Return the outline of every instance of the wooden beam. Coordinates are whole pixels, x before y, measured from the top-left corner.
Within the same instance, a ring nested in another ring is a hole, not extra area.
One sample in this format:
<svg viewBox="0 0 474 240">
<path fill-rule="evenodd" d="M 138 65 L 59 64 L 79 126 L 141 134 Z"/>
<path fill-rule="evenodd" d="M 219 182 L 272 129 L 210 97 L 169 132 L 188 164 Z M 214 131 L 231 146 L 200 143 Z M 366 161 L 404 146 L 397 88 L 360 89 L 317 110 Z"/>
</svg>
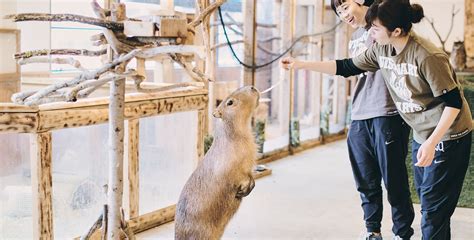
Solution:
<svg viewBox="0 0 474 240">
<path fill-rule="evenodd" d="M 464 32 L 464 40 L 466 51 L 466 52 L 468 59 L 468 67 L 474 67 L 474 0 L 465 0 L 464 8 L 465 8 Z"/>
<path fill-rule="evenodd" d="M 104 123 L 108 121 L 108 114 L 109 110 L 107 105 L 98 105 L 96 106 L 70 109 L 71 110 L 58 110 L 40 111 L 39 114 L 40 121 L 38 129 L 38 132 L 74 127 L 94 125 Z M 178 112 L 203 109 L 206 107 L 207 101 L 207 95 L 199 95 L 197 96 L 182 97 L 154 100 L 148 101 L 130 102 L 126 103 L 124 111 L 126 120 L 152 116 L 163 115 Z"/>
<path fill-rule="evenodd" d="M 203 109 L 205 110 L 200 110 L 198 111 L 197 136 L 197 157 L 198 163 L 203 158 L 204 154 L 204 138 L 206 134 L 206 125 L 207 109 Z"/>
<path fill-rule="evenodd" d="M 291 92 L 290 88 L 292 87 L 291 80 L 293 76 L 293 70 L 289 71 L 280 68 L 280 79 L 281 83 L 279 86 L 279 91 L 280 93 L 278 101 L 279 101 L 279 107 L 278 111 L 279 117 L 280 132 L 283 136 L 288 135 L 289 137 L 289 130 L 291 111 L 290 107 L 292 104 L 292 99 L 290 93 Z M 280 49 L 284 49 L 289 46 L 293 39 L 294 31 L 294 0 L 282 0 L 281 9 L 282 14 L 280 18 L 281 31 L 280 35 L 282 38 Z"/>
<path fill-rule="evenodd" d="M 135 218 L 139 216 L 139 119 L 133 119 L 128 121 L 128 131 L 129 135 L 128 140 L 128 171 L 129 193 L 129 218 Z"/>
<path fill-rule="evenodd" d="M 53 220 L 52 197 L 52 141 L 51 132 L 32 135 L 30 142 L 31 142 L 31 175 L 33 204 L 33 239 L 54 239 L 53 234 Z"/>
<path fill-rule="evenodd" d="M 323 74 L 315 72 L 311 71 L 311 101 L 312 106 L 311 107 L 313 115 L 313 124 L 319 128 L 322 126 L 321 125 L 322 95 L 322 88 Z M 315 31 L 319 31 L 324 29 L 324 25 L 323 21 L 325 4 L 323 0 L 317 0 L 314 6 L 313 18 L 312 20 Z M 321 43 L 317 45 L 313 45 L 310 49 L 310 56 L 313 56 L 315 61 L 323 61 L 323 38 L 320 34 L 320 36 L 314 37 L 313 40 Z"/>
<path fill-rule="evenodd" d="M 281 88 L 276 88 L 270 91 L 269 97 L 271 98 L 270 104 L 271 108 L 271 116 L 270 117 L 276 119 L 281 115 L 278 110 L 280 110 L 280 105 L 281 101 L 280 100 Z M 272 66 L 271 77 L 271 84 L 272 86 L 278 83 L 282 78 L 281 74 L 285 72 L 281 70 L 279 66 Z M 273 4 L 273 9 L 272 16 L 275 21 L 281 18 L 282 10 L 282 0 L 275 0 Z M 274 29 L 272 31 L 273 36 L 280 36 L 282 29 L 281 23 L 276 25 L 278 26 Z M 282 45 L 280 41 L 272 41 L 272 49 L 280 49 Z"/>
<path fill-rule="evenodd" d="M 244 0 L 243 3 L 243 30 L 244 52 L 244 62 L 248 65 L 255 65 L 256 41 L 256 14 L 257 8 L 256 0 Z M 243 67 L 243 72 L 242 77 L 241 86 L 250 85 L 255 85 L 255 70 L 247 67 Z"/>
<path fill-rule="evenodd" d="M 97 98 L 73 103 L 58 103 L 43 105 L 39 107 L 29 107 L 13 104 L 0 103 L 0 132 L 33 133 L 65 128 L 94 125 L 104 123 L 108 121 L 108 98 Z M 205 109 L 208 103 L 207 92 L 204 88 L 199 90 L 187 90 L 179 94 L 175 92 L 169 92 L 165 94 L 131 94 L 127 95 L 125 106 L 125 115 L 126 119 L 134 119 L 144 117 L 168 114 L 176 112 Z"/>
<path fill-rule="evenodd" d="M 174 220 L 175 211 L 176 209 L 176 204 L 168 207 L 134 218 L 133 218 L 127 223 L 134 233 L 139 233 L 166 223 L 170 222 Z"/>
<path fill-rule="evenodd" d="M 9 132 L 24 133 L 35 132 L 37 128 L 39 123 L 38 114 L 36 113 L 26 113 L 4 112 L 0 112 L 0 132 L 3 133 Z"/>
</svg>

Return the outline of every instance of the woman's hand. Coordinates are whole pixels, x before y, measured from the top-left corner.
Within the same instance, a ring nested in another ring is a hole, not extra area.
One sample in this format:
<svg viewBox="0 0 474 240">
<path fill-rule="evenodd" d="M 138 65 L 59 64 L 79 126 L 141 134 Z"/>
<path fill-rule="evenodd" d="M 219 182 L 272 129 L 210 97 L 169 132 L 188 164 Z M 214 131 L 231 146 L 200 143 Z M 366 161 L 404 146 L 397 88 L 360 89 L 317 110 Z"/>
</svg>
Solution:
<svg viewBox="0 0 474 240">
<path fill-rule="evenodd" d="M 281 60 L 281 67 L 287 70 L 293 69 L 297 69 L 297 64 L 298 60 L 292 57 L 286 57 Z"/>
<path fill-rule="evenodd" d="M 431 165 L 434 158 L 436 146 L 436 144 L 432 144 L 431 142 L 427 141 L 425 141 L 420 147 L 418 150 L 417 155 L 417 159 L 418 161 L 415 165 L 415 166 L 420 167 L 426 167 Z"/>
</svg>

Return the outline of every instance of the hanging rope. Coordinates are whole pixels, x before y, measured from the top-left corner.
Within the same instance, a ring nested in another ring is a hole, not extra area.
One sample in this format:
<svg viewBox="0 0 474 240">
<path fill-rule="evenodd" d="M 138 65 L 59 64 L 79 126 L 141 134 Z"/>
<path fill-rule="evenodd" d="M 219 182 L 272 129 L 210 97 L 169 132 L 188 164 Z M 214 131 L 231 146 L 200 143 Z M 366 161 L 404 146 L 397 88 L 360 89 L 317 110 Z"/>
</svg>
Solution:
<svg viewBox="0 0 474 240">
<path fill-rule="evenodd" d="M 292 50 L 297 43 L 305 38 L 312 37 L 329 33 L 335 30 L 341 23 L 342 22 L 339 22 L 328 30 L 318 33 L 311 34 L 298 37 L 289 47 L 275 58 L 272 60 L 266 63 L 258 65 L 253 64 L 251 65 L 245 63 L 239 59 L 232 45 L 227 33 L 225 23 L 222 14 L 221 7 L 218 7 L 218 12 L 220 20 L 226 40 L 227 44 L 236 60 L 240 63 L 239 64 L 247 68 L 253 69 L 254 70 L 265 67 L 273 63 L 278 60 L 284 56 L 290 51 Z"/>
</svg>

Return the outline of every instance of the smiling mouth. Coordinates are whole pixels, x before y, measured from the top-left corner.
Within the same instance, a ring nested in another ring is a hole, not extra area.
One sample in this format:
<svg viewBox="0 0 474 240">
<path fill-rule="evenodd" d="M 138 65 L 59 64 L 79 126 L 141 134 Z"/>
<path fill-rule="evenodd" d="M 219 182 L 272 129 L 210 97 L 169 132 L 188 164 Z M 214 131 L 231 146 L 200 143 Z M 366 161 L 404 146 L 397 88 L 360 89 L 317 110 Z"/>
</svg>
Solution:
<svg viewBox="0 0 474 240">
<path fill-rule="evenodd" d="M 355 19 L 354 17 L 351 17 L 348 21 L 349 24 L 353 24 Z"/>
</svg>

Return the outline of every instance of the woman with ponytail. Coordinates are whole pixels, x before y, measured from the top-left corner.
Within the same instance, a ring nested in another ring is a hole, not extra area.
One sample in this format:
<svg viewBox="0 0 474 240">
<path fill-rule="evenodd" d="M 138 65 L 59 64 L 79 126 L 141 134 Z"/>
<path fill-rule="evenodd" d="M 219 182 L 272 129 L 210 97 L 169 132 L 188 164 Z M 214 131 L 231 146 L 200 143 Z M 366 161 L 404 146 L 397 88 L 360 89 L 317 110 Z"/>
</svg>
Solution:
<svg viewBox="0 0 474 240">
<path fill-rule="evenodd" d="M 382 178 L 387 193 L 387 197 L 392 209 L 392 231 L 394 235 L 402 239 L 409 239 L 413 234 L 412 224 L 414 219 L 414 211 L 409 190 L 408 175 L 405 161 L 408 150 L 408 141 L 410 129 L 400 116 L 386 86 L 381 71 L 366 72 L 357 76 L 352 98 L 351 119 L 347 140 L 349 158 L 357 190 L 360 194 L 366 231 L 359 239 L 364 240 L 382 240 L 381 227 L 383 212 Z M 369 6 L 375 1 L 372 0 L 331 0 L 331 7 L 340 19 L 355 29 L 348 46 L 350 56 L 355 57 L 369 48 L 374 42 L 365 28 L 366 24 L 365 16 Z"/>
<path fill-rule="evenodd" d="M 423 8 L 417 4 L 412 4 L 407 0 L 378 0 L 368 8 L 366 22 L 376 43 L 363 53 L 355 57 L 341 60 L 317 62 L 306 62 L 290 58 L 282 59 L 282 68 L 307 69 L 334 75 L 348 76 L 357 75 L 367 71 L 380 70 L 390 93 L 401 116 L 413 130 L 412 157 L 414 165 L 414 176 L 417 193 L 420 197 L 422 218 L 421 225 L 423 239 L 451 240 L 450 219 L 455 210 L 469 163 L 472 133 L 472 119 L 468 104 L 460 90 L 461 86 L 450 63 L 447 55 L 428 40 L 422 38 L 412 31 L 412 26 L 424 17 Z"/>
</svg>

